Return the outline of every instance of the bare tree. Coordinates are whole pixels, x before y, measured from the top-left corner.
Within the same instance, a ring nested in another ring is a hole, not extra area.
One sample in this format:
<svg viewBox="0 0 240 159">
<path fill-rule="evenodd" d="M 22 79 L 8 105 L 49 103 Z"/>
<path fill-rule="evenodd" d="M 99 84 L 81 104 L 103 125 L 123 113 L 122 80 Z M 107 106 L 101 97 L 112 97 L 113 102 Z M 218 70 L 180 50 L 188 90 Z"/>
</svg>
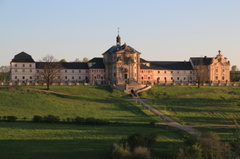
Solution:
<svg viewBox="0 0 240 159">
<path fill-rule="evenodd" d="M 10 79 L 10 66 L 1 66 L 0 69 L 0 81 L 3 82 L 11 80 Z"/>
<path fill-rule="evenodd" d="M 203 83 L 210 81 L 209 80 L 209 74 L 208 76 L 209 72 L 209 69 L 207 65 L 199 65 L 194 67 L 194 72 L 193 70 L 195 80 L 198 86 L 199 89 L 200 87 Z"/>
<path fill-rule="evenodd" d="M 46 83 L 47 87 L 47 89 L 50 89 L 50 85 L 51 85 L 59 80 L 58 77 L 62 68 L 62 64 L 56 60 L 53 56 L 49 55 L 46 55 L 38 64 L 40 65 L 38 66 L 39 70 L 37 71 L 37 75 L 38 79 L 39 79 Z"/>
</svg>

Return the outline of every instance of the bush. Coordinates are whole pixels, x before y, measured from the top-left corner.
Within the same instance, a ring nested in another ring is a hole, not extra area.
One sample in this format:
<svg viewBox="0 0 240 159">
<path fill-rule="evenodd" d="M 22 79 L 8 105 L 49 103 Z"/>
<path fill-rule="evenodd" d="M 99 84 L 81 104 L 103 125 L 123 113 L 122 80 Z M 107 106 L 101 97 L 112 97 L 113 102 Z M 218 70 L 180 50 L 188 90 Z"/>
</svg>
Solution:
<svg viewBox="0 0 240 159">
<path fill-rule="evenodd" d="M 44 122 L 50 122 L 53 123 L 61 121 L 60 120 L 59 116 L 55 116 L 50 114 L 51 115 L 44 116 L 43 119 Z"/>
<path fill-rule="evenodd" d="M 6 121 L 13 122 L 15 122 L 18 118 L 15 116 L 7 116 Z"/>
<path fill-rule="evenodd" d="M 42 116 L 35 115 L 33 118 L 33 122 L 38 122 L 38 123 L 43 121 L 43 120 Z"/>
<path fill-rule="evenodd" d="M 75 119 L 75 123 L 79 124 L 83 124 L 81 123 L 85 122 L 85 118 L 80 117 L 76 117 Z"/>
</svg>

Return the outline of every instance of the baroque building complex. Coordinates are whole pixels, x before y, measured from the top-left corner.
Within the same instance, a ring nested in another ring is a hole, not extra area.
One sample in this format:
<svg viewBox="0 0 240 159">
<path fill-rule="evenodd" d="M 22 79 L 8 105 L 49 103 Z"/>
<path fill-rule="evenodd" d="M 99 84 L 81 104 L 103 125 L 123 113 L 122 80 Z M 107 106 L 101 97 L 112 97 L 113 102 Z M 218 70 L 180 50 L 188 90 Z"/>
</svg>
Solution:
<svg viewBox="0 0 240 159">
<path fill-rule="evenodd" d="M 148 61 L 140 57 L 141 53 L 136 50 L 132 47 L 126 44 L 122 45 L 120 36 L 118 35 L 116 39 L 116 44 L 103 53 L 103 57 L 96 57 L 87 62 L 73 62 L 59 63 L 61 67 L 55 78 L 55 83 L 80 83 L 103 84 L 108 84 L 116 86 L 132 85 L 133 86 L 150 84 L 148 85 L 174 82 L 183 83 L 187 83 L 199 81 L 203 82 L 220 83 L 225 83 L 230 81 L 230 63 L 226 57 L 225 59 L 219 50 L 218 54 L 214 57 L 190 57 L 189 61 Z M 14 83 L 27 83 L 32 84 L 42 82 L 39 73 L 43 68 L 44 62 L 36 62 L 29 54 L 22 52 L 14 56 L 11 62 L 11 81 Z"/>
</svg>

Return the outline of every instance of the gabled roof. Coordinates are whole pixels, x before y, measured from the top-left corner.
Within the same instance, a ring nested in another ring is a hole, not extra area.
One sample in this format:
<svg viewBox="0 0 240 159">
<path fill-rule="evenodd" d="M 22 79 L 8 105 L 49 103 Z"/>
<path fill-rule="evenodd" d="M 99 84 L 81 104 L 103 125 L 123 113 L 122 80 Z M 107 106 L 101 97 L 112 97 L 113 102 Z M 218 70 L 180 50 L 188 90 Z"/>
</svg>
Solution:
<svg viewBox="0 0 240 159">
<path fill-rule="evenodd" d="M 194 65 L 210 65 L 212 62 L 213 57 L 208 57 L 204 56 L 206 57 L 191 57 L 190 60 L 193 64 Z"/>
<path fill-rule="evenodd" d="M 124 50 L 125 52 L 130 53 L 141 53 L 135 50 L 135 49 L 128 45 L 125 44 L 121 46 L 113 46 L 110 48 L 105 52 L 104 51 L 104 55 L 106 53 L 116 53 L 116 52 Z"/>
<path fill-rule="evenodd" d="M 150 67 L 147 66 L 142 64 L 140 67 L 142 69 L 147 69 L 164 70 L 191 70 L 193 69 L 191 64 L 190 62 L 180 61 L 181 62 L 177 61 L 149 61 L 150 65 Z"/>
<path fill-rule="evenodd" d="M 18 54 L 14 56 L 14 57 L 11 62 L 35 62 L 32 57 L 28 54 L 24 52 L 22 52 Z"/>
<path fill-rule="evenodd" d="M 144 60 L 146 59 L 140 58 L 140 62 L 143 63 L 148 63 L 148 61 Z"/>
<path fill-rule="evenodd" d="M 88 62 L 93 63 L 95 63 L 89 68 L 92 69 L 90 68 L 95 69 L 105 69 L 105 66 L 103 62 L 103 58 L 94 58 L 92 59 Z"/>
<path fill-rule="evenodd" d="M 62 69 L 88 69 L 88 67 L 87 63 L 77 62 L 64 62 L 66 63 L 55 62 L 60 64 L 62 65 Z M 42 69 L 47 62 L 36 62 L 36 68 L 38 69 Z M 51 63 L 53 63 L 52 61 Z"/>
<path fill-rule="evenodd" d="M 95 57 L 90 60 L 87 62 L 102 62 L 103 60 L 103 58 L 101 57 Z"/>
</svg>

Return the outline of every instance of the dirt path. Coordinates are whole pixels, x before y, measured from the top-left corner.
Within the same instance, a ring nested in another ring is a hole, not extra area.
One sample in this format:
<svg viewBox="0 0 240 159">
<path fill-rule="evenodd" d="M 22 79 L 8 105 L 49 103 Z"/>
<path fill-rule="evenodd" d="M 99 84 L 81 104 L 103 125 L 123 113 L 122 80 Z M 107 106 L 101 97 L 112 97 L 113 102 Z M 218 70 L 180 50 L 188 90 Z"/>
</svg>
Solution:
<svg viewBox="0 0 240 159">
<path fill-rule="evenodd" d="M 134 101 L 141 103 L 141 105 L 142 105 L 151 111 L 155 114 L 162 118 L 169 123 L 165 124 L 159 124 L 162 125 L 168 125 L 174 127 L 175 127 L 184 131 L 185 131 L 190 134 L 194 136 L 199 136 L 200 134 L 201 133 L 197 131 L 197 130 L 190 126 L 181 125 L 181 124 L 175 121 L 159 111 L 143 101 L 143 99 L 131 99 Z"/>
<path fill-rule="evenodd" d="M 171 118 L 167 116 L 161 112 L 154 108 L 148 104 L 143 101 L 145 101 L 148 99 L 142 99 L 134 98 L 136 99 L 131 99 L 131 101 L 135 101 L 139 103 L 151 111 L 155 114 L 162 118 L 169 123 L 163 124 L 158 124 L 161 125 L 167 125 L 178 128 L 185 131 L 190 134 L 196 136 L 200 136 L 201 134 L 202 133 L 198 131 L 194 128 L 197 127 L 234 127 L 237 125 L 220 125 L 222 124 L 216 125 L 218 124 L 212 125 L 182 125 L 179 123 L 175 121 Z"/>
</svg>

